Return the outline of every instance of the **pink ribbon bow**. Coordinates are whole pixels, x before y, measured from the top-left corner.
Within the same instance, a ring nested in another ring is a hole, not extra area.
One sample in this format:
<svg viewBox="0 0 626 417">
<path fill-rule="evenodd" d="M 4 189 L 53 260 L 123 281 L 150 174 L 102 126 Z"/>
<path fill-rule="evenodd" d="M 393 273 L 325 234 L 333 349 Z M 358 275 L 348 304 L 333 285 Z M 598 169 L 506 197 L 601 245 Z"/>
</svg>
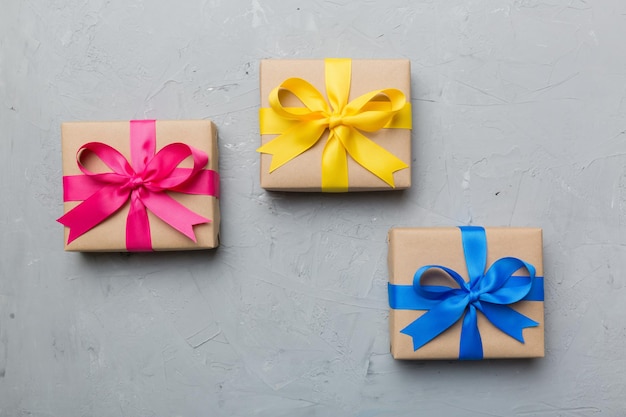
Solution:
<svg viewBox="0 0 626 417">
<path fill-rule="evenodd" d="M 63 176 L 64 201 L 84 201 L 57 220 L 70 229 L 68 244 L 111 216 L 130 199 L 130 207 L 126 224 L 126 246 L 129 251 L 152 251 L 150 228 L 147 209 L 168 224 L 196 243 L 193 225 L 207 223 L 211 221 L 186 208 L 168 195 L 165 191 L 199 195 L 219 196 L 219 173 L 204 168 L 209 160 L 207 154 L 183 143 L 171 143 L 156 153 L 156 122 L 152 120 L 130 120 L 131 165 L 121 153 L 112 147 L 100 142 L 85 143 L 77 152 L 77 164 L 84 175 Z M 93 173 L 84 166 L 85 153 L 93 153 L 109 167 L 113 172 Z M 193 160 L 193 168 L 178 168 L 179 163 L 191 156 Z"/>
</svg>

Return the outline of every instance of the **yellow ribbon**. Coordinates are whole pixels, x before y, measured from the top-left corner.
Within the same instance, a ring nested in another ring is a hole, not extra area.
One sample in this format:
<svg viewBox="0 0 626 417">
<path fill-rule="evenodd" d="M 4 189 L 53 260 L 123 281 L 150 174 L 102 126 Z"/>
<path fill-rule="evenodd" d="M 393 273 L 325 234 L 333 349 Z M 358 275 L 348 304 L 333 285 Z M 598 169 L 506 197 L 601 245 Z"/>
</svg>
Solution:
<svg viewBox="0 0 626 417">
<path fill-rule="evenodd" d="M 385 128 L 398 128 L 411 129 L 411 108 L 403 93 L 397 89 L 384 89 L 371 91 L 348 103 L 351 80 L 351 59 L 325 59 L 325 82 L 329 105 L 319 91 L 307 81 L 299 78 L 289 78 L 272 90 L 269 96 L 270 108 L 260 108 L 260 134 L 279 134 L 279 136 L 260 147 L 256 151 L 272 155 L 270 173 L 312 147 L 318 142 L 327 128 L 330 132 L 322 154 L 322 192 L 344 192 L 348 190 L 348 154 L 358 163 L 394 188 L 393 172 L 409 167 L 408 165 L 385 149 L 363 135 L 360 131 L 372 132 Z M 299 99 L 305 107 L 283 107 L 279 96 L 284 92 L 289 92 Z"/>
</svg>

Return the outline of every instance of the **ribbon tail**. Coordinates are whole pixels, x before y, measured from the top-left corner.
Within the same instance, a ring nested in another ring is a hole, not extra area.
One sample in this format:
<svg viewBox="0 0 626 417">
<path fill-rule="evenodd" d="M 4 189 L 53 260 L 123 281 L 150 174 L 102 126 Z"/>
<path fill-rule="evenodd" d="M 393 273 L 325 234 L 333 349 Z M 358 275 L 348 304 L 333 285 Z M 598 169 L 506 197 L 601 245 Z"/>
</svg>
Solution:
<svg viewBox="0 0 626 417">
<path fill-rule="evenodd" d="M 347 154 L 345 149 L 334 132 L 331 132 L 330 136 L 325 146 L 322 156 L 322 171 L 321 175 L 322 185 L 322 191 L 327 192 L 347 192 L 349 183 L 348 176 L 348 167 Z"/>
<path fill-rule="evenodd" d="M 211 220 L 197 214 L 175 200 L 165 193 L 151 193 L 142 197 L 142 201 L 145 206 L 159 218 L 186 236 L 194 242 L 198 242 L 192 227 L 195 225 L 212 222 Z"/>
<path fill-rule="evenodd" d="M 138 194 L 138 191 L 134 191 L 131 196 L 131 203 L 126 224 L 126 246 L 129 251 L 152 251 L 152 245 L 149 221 L 146 208 Z"/>
<path fill-rule="evenodd" d="M 493 304 L 486 302 L 481 302 L 481 310 L 483 313 L 492 324 L 503 332 L 521 343 L 524 343 L 523 334 L 523 329 L 531 327 L 535 327 L 539 326 L 539 323 L 534 321 L 509 307 L 504 305 Z"/>
<path fill-rule="evenodd" d="M 459 303 L 452 303 L 443 301 L 403 329 L 400 332 L 412 337 L 414 350 L 417 350 L 425 345 L 442 333 L 459 320 L 464 310 L 465 306 Z"/>
<path fill-rule="evenodd" d="M 390 186 L 395 188 L 393 173 L 402 169 L 408 168 L 408 165 L 397 157 L 362 134 L 354 128 L 350 127 L 344 128 L 336 128 L 335 130 L 348 153 L 355 161 L 378 177 Z"/>
<path fill-rule="evenodd" d="M 70 229 L 68 240 L 68 244 L 96 226 L 114 213 L 125 203 L 128 198 L 128 192 L 121 191 L 117 185 L 113 185 L 104 187 L 61 217 L 57 221 Z"/>
<path fill-rule="evenodd" d="M 459 359 L 462 360 L 479 360 L 483 359 L 483 354 L 482 341 L 477 323 L 477 315 L 476 308 L 470 304 L 468 309 L 465 314 L 463 321 L 462 329 L 460 338 Z"/>
<path fill-rule="evenodd" d="M 304 121 L 299 123 L 284 133 L 258 148 L 256 152 L 271 154 L 272 158 L 270 169 L 270 173 L 294 158 L 311 148 L 319 139 L 323 133 L 326 127 L 323 123 L 315 121 Z"/>
</svg>

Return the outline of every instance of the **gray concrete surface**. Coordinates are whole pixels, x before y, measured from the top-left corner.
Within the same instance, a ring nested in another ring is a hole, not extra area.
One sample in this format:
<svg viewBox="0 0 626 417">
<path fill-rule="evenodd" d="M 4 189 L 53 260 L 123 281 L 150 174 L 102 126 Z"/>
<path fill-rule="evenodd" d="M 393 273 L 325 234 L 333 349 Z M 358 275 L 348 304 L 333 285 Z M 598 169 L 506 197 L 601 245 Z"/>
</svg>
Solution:
<svg viewBox="0 0 626 417">
<path fill-rule="evenodd" d="M 620 416 L 626 414 L 625 304 L 626 238 L 626 3 L 620 0 L 592 1 L 573 0 L 375 1 L 149 1 L 3 0 L 0 15 L 0 226 L 0 416 L 442 416 Z M 386 281 L 386 230 L 394 226 L 470 224 L 544 227 L 545 247 L 547 357 L 543 360 L 405 363 L 393 361 L 388 352 Z M 210 118 L 219 125 L 223 198 L 222 246 L 217 251 L 197 253 L 80 255 L 62 251 L 61 196 L 60 122 L 75 120 L 124 120 L 134 118 Z M 264 192 L 258 185 L 258 60 L 264 58 L 327 56 L 366 58 L 404 57 L 412 60 L 414 121 L 414 187 L 406 192 L 351 195 L 292 195 Z"/>
</svg>

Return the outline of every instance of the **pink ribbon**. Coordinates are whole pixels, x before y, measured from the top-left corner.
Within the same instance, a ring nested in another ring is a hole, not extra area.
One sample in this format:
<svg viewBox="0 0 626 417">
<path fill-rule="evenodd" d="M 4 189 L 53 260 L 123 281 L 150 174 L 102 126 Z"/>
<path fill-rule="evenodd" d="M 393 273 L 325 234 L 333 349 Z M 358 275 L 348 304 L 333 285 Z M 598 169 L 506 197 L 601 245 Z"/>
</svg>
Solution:
<svg viewBox="0 0 626 417">
<path fill-rule="evenodd" d="M 64 201 L 83 201 L 57 220 L 70 229 L 68 244 L 111 216 L 130 199 L 130 207 L 126 224 L 126 246 L 129 251 L 152 251 L 150 227 L 147 212 L 147 208 L 158 217 L 193 241 L 197 241 L 192 226 L 212 222 L 187 208 L 168 195 L 166 191 L 219 197 L 219 173 L 204 168 L 209 160 L 207 154 L 183 143 L 171 143 L 156 153 L 156 122 L 152 120 L 132 120 L 130 124 L 131 164 L 119 151 L 101 142 L 86 143 L 78 150 L 76 158 L 78 166 L 84 175 L 63 176 Z M 95 173 L 88 170 L 83 163 L 86 153 L 93 153 L 109 167 L 112 172 Z M 179 163 L 191 156 L 193 160 L 193 168 L 178 168 Z"/>
</svg>

